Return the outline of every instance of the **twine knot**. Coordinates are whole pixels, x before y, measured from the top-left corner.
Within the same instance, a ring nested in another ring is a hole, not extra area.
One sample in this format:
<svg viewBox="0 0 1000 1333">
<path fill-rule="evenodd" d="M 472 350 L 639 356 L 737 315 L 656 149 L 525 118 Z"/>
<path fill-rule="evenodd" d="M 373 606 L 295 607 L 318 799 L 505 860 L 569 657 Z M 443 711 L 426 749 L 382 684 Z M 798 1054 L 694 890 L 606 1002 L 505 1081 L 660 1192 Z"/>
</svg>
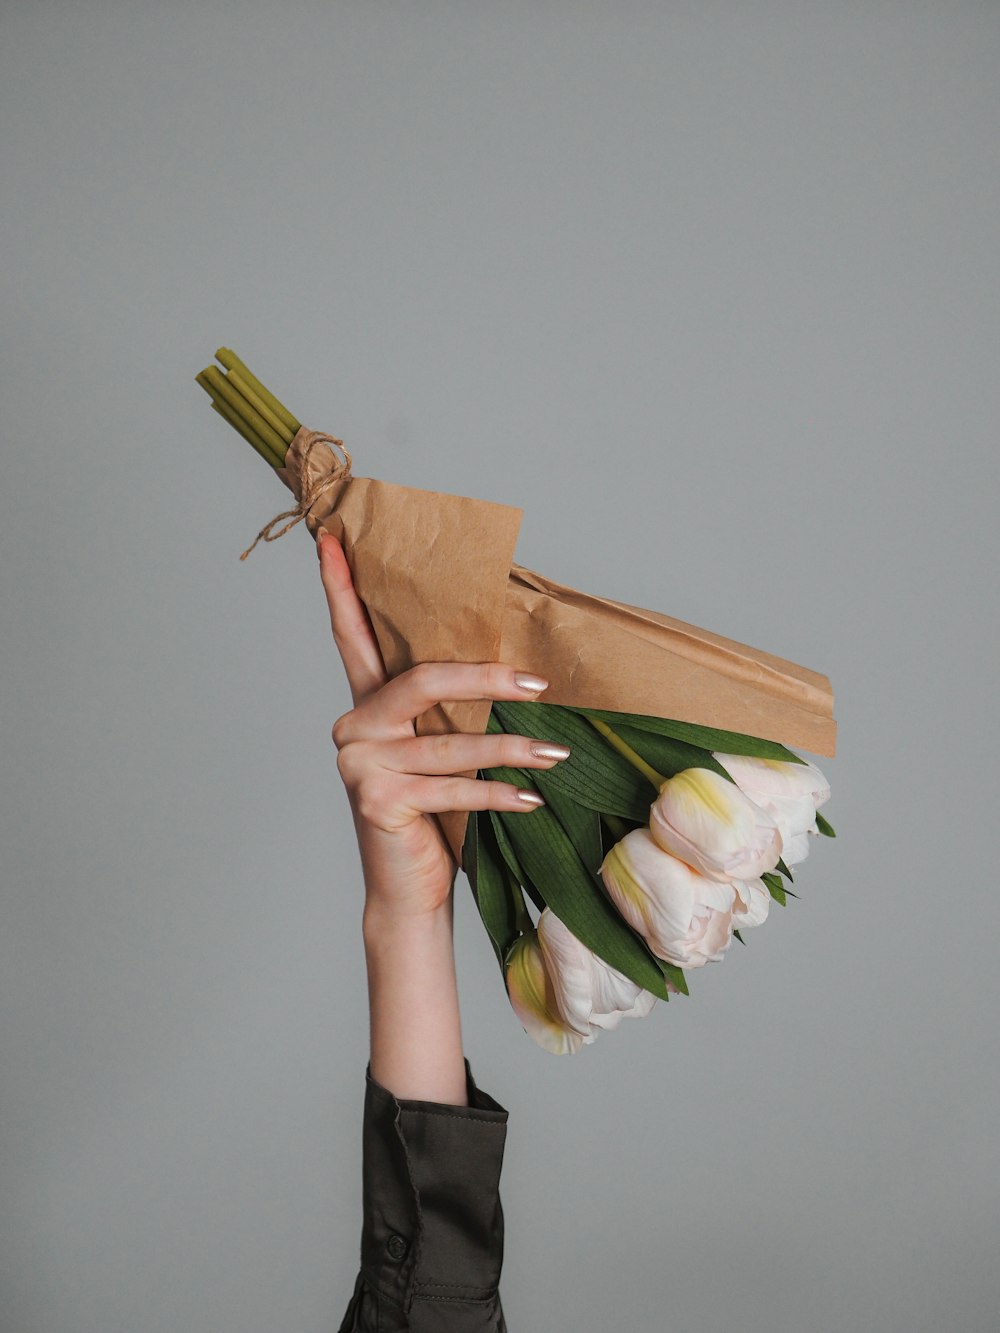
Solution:
<svg viewBox="0 0 1000 1333">
<path fill-rule="evenodd" d="M 245 560 L 261 539 L 267 542 L 276 540 L 305 518 L 312 505 L 321 494 L 350 475 L 352 463 L 351 456 L 340 439 L 316 431 L 311 436 L 303 452 L 300 467 L 300 475 L 305 475 L 309 456 L 316 444 L 321 443 L 336 446 L 344 456 L 343 464 L 335 455 L 331 469 L 317 477 L 311 486 L 302 493 L 295 507 L 278 514 L 261 529 L 251 546 L 240 555 L 240 561 Z M 291 520 L 277 532 L 270 531 L 275 525 L 286 518 Z"/>
</svg>

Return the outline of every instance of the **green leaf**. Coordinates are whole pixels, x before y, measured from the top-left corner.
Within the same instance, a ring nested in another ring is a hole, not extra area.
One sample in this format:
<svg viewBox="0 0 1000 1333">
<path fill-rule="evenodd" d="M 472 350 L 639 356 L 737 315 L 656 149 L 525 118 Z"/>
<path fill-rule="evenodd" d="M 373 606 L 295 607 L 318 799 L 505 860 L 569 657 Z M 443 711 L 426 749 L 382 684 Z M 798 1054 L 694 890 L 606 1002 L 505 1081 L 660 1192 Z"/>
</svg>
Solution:
<svg viewBox="0 0 1000 1333">
<path fill-rule="evenodd" d="M 718 773 L 732 782 L 731 776 L 709 751 L 664 735 L 642 730 L 625 724 L 619 724 L 612 729 L 643 759 L 666 778 L 693 767 L 702 767 Z"/>
<path fill-rule="evenodd" d="M 817 810 L 816 815 L 817 828 L 820 834 L 832 838 L 836 837 L 835 831 L 832 825 Z"/>
<path fill-rule="evenodd" d="M 480 813 L 488 814 L 493 830 L 495 839 L 503 859 L 516 880 L 523 884 L 526 878 L 505 830 L 499 820 L 497 811 L 492 810 Z M 488 771 L 483 770 L 484 775 L 489 776 Z"/>
<path fill-rule="evenodd" d="M 668 998 L 663 971 L 641 938 L 624 921 L 605 894 L 599 880 L 587 870 L 555 813 L 546 805 L 525 813 L 497 811 L 517 856 L 549 906 L 579 940 L 611 966 L 663 1000 Z M 483 771 L 489 778 L 524 786 L 525 770 L 497 768 Z"/>
<path fill-rule="evenodd" d="M 794 878 L 790 870 L 784 861 L 785 860 L 779 858 L 777 865 L 777 870 L 791 882 L 794 883 Z"/>
<path fill-rule="evenodd" d="M 737 939 L 743 946 L 746 943 L 741 934 L 739 929 L 734 929 L 732 933 L 734 938 Z"/>
<path fill-rule="evenodd" d="M 522 703 L 494 702 L 492 711 L 507 732 L 564 744 L 571 748 L 571 756 L 546 772 L 549 783 L 590 810 L 622 816 L 644 824 L 649 818 L 649 808 L 656 796 L 655 787 L 622 756 L 584 719 L 571 710 L 538 702 Z"/>
<path fill-rule="evenodd" d="M 550 781 L 550 770 L 532 770 L 537 787 L 547 804 L 552 810 L 572 842 L 586 869 L 595 875 L 603 859 L 600 829 L 600 815 L 595 811 L 587 808 L 561 790 L 557 782 Z"/>
<path fill-rule="evenodd" d="M 665 979 L 673 984 L 679 992 L 686 996 L 690 994 L 685 975 L 682 969 L 664 960 L 656 958 Z"/>
<path fill-rule="evenodd" d="M 705 750 L 779 760 L 786 762 L 806 763 L 801 757 L 777 742 L 742 734 L 659 717 L 578 707 L 577 712 L 602 719 L 617 730 L 620 724 L 667 736 Z"/>
<path fill-rule="evenodd" d="M 537 889 L 531 882 L 520 863 L 496 812 L 492 810 L 480 813 L 484 815 L 488 814 L 495 840 L 508 872 L 515 885 L 523 887 L 539 912 L 544 909 L 545 903 Z M 523 787 L 534 789 L 534 783 L 524 782 Z"/>
<path fill-rule="evenodd" d="M 545 903 L 520 864 L 496 811 L 481 812 L 489 815 L 494 837 L 510 878 L 516 886 L 523 887 L 539 912 L 544 909 Z"/>
<path fill-rule="evenodd" d="M 492 944 L 503 974 L 505 954 L 518 935 L 512 900 L 507 886 L 502 863 L 488 820 L 483 817 L 483 812 L 471 812 L 463 848 L 463 868 L 467 874 L 476 904 Z"/>
<path fill-rule="evenodd" d="M 772 872 L 762 874 L 761 878 L 765 884 L 772 898 L 782 906 L 786 906 L 786 892 L 780 876 Z"/>
<path fill-rule="evenodd" d="M 471 882 L 476 874 L 476 861 L 478 850 L 478 831 L 476 825 L 476 815 L 471 813 L 467 822 L 466 831 L 461 854 L 461 867 Z"/>
<path fill-rule="evenodd" d="M 540 914 L 545 908 L 547 904 L 545 902 L 537 887 L 532 882 L 526 875 L 523 885 L 524 889 Z"/>
</svg>

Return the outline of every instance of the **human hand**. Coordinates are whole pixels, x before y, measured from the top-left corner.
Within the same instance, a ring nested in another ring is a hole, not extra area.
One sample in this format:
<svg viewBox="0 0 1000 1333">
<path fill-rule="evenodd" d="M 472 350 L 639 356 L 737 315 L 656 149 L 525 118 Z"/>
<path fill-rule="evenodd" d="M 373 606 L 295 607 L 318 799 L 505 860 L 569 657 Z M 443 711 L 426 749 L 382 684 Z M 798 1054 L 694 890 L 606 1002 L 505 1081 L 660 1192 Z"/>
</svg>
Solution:
<svg viewBox="0 0 1000 1333">
<path fill-rule="evenodd" d="M 334 638 L 346 670 L 354 707 L 335 721 L 331 734 L 338 751 L 338 768 L 347 790 L 359 844 L 366 891 L 366 908 L 388 909 L 394 916 L 419 916 L 433 912 L 447 901 L 458 867 L 434 814 L 454 810 L 471 811 L 493 809 L 528 813 L 542 802 L 535 792 L 521 794 L 513 784 L 454 776 L 466 771 L 497 766 L 549 769 L 570 754 L 567 747 L 512 734 L 448 734 L 417 737 L 413 719 L 438 702 L 481 699 L 524 700 L 536 699 L 548 683 L 528 672 L 502 663 L 422 663 L 390 680 L 366 611 L 357 594 L 341 544 L 332 534 L 322 533 L 317 547 Z"/>
</svg>

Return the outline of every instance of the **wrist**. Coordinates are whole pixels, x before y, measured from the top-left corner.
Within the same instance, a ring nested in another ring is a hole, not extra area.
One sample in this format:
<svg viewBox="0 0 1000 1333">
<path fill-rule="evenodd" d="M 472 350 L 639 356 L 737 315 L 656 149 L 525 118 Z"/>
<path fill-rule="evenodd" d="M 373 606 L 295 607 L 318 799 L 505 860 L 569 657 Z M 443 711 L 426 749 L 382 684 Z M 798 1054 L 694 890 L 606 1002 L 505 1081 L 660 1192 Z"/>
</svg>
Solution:
<svg viewBox="0 0 1000 1333">
<path fill-rule="evenodd" d="M 366 946 L 388 937 L 396 939 L 407 936 L 419 937 L 439 934 L 445 927 L 450 933 L 453 921 L 453 898 L 451 894 L 437 907 L 413 910 L 402 907 L 399 903 L 370 894 L 366 897 L 362 917 L 362 930 Z"/>
</svg>

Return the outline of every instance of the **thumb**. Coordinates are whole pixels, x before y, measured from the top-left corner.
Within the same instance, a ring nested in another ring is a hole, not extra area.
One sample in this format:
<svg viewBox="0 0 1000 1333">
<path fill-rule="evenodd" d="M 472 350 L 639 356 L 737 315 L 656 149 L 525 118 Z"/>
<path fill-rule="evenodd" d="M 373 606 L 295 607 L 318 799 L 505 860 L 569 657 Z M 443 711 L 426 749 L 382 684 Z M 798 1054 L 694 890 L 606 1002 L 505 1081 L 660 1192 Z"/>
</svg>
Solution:
<svg viewBox="0 0 1000 1333">
<path fill-rule="evenodd" d="M 355 703 L 377 689 L 388 679 L 380 649 L 366 610 L 355 589 L 349 565 L 339 540 L 321 528 L 317 540 L 317 552 L 334 638 L 342 659 Z"/>
</svg>

